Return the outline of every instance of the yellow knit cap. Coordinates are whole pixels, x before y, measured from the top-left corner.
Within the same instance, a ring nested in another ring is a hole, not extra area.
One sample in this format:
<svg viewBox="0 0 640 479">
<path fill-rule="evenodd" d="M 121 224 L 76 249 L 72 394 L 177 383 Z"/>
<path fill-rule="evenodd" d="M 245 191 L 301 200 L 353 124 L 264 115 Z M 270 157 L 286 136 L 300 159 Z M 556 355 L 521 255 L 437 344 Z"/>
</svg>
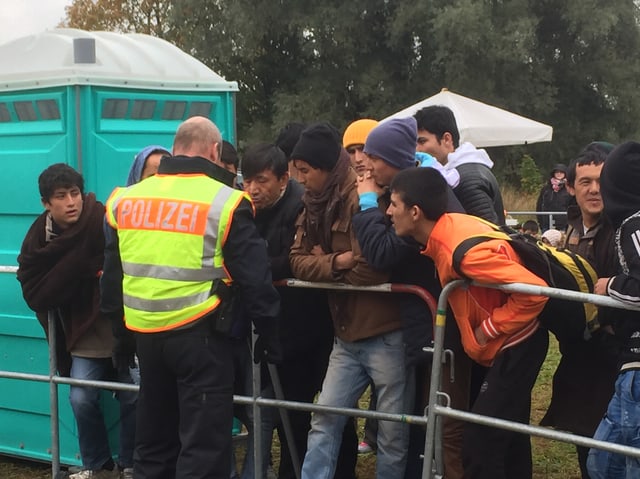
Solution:
<svg viewBox="0 0 640 479">
<path fill-rule="evenodd" d="M 363 119 L 352 122 L 346 129 L 343 136 L 343 145 L 345 149 L 352 145 L 357 145 L 359 144 L 364 145 L 369 132 L 377 126 L 379 122 L 372 119 Z"/>
</svg>

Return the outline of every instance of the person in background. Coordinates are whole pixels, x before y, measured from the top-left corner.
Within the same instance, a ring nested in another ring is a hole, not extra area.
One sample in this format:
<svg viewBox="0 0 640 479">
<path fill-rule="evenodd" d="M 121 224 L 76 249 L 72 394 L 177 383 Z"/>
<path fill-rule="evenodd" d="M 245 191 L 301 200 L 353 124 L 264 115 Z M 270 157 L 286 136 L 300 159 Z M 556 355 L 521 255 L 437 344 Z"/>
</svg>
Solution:
<svg viewBox="0 0 640 479">
<path fill-rule="evenodd" d="M 320 389 L 327 367 L 333 339 L 333 329 L 325 290 L 277 287 L 281 300 L 281 310 L 279 333 L 283 350 L 283 361 L 277 367 L 285 399 L 312 403 Z M 289 252 L 294 239 L 296 220 L 303 209 L 302 197 L 304 193 L 304 187 L 289 177 L 287 160 L 283 151 L 273 144 L 257 144 L 246 149 L 243 159 L 245 190 L 251 197 L 256 209 L 256 224 L 259 232 L 266 242 L 274 281 L 293 277 L 289 260 Z M 294 467 L 301 467 L 306 450 L 307 435 L 310 428 L 311 413 L 304 411 L 288 410 L 295 449 L 300 463 L 296 465 L 292 464 L 289 441 L 274 409 L 275 414 L 269 414 L 269 418 L 276 420 L 262 433 L 271 438 L 273 426 L 277 424 L 281 447 L 280 462 L 278 474 L 279 479 L 295 479 Z M 334 478 L 339 479 L 355 478 L 355 429 L 353 421 L 348 421 Z"/>
<path fill-rule="evenodd" d="M 536 212 L 555 212 L 566 211 L 571 202 L 572 197 L 566 187 L 566 165 L 562 164 L 557 164 L 553 168 L 548 179 L 545 183 L 540 192 L 536 204 Z M 538 217 L 538 221 L 543 231 L 553 227 L 561 231 L 565 231 L 567 226 L 567 215 L 552 215 L 553 221 L 553 226 L 550 221 L 550 215 L 540 214 Z"/>
<path fill-rule="evenodd" d="M 485 149 L 478 149 L 469 142 L 460 143 L 460 135 L 455 116 L 452 110 L 442 105 L 433 105 L 419 110 L 414 116 L 417 122 L 418 133 L 416 151 L 431 154 L 444 168 L 447 181 L 466 213 L 486 220 L 499 226 L 505 225 L 504 205 L 498 182 L 492 171 L 493 163 Z M 486 369 L 474 361 L 471 365 L 470 396 L 472 403 L 476 397 L 484 381 Z M 451 172 L 457 173 L 458 178 L 452 177 Z"/>
<path fill-rule="evenodd" d="M 299 139 L 302 132 L 306 127 L 305 123 L 297 122 L 289 122 L 279 132 L 275 141 L 275 145 L 279 147 L 284 152 L 288 162 L 289 168 L 289 177 L 299 182 L 298 172 L 291 160 L 291 154 L 295 146 Z"/>
<path fill-rule="evenodd" d="M 531 392 L 546 354 L 549 340 L 547 331 L 541 327 L 537 318 L 549 298 L 521 293 L 506 293 L 494 289 L 471 286 L 453 290 L 448 298 L 459 328 L 464 349 L 471 358 L 488 368 L 481 390 L 470 410 L 474 413 L 529 424 L 531 405 Z M 422 253 L 434 260 L 440 282 L 443 286 L 461 277 L 454 271 L 452 253 L 460 243 L 471 236 L 491 231 L 491 227 L 479 219 L 469 215 L 446 212 L 448 202 L 447 183 L 440 173 L 430 167 L 400 171 L 391 182 L 391 201 L 388 211 L 395 228 L 396 234 L 402 237 L 411 237 L 424 247 Z M 472 423 L 465 423 L 463 446 L 464 477 L 470 479 L 501 479 L 514 478 L 525 479 L 533 477 L 530 438 L 523 434 Z M 462 259 L 460 267 L 466 278 L 486 284 L 521 282 L 543 286 L 547 284 L 528 270 L 506 240 L 491 240 L 472 247 Z"/>
<path fill-rule="evenodd" d="M 256 327 L 259 337 L 254 346 L 254 360 L 276 362 L 280 359 L 276 332 L 280 298 L 273 287 L 265 245 L 255 229 L 252 204 L 247 196 L 231 187 L 234 176 L 223 168 L 219 157 L 222 140 L 219 130 L 208 118 L 195 116 L 180 124 L 174 140 L 173 156 L 163 158 L 156 175 L 127 188 L 115 189 L 107 203 L 107 220 L 115 239 L 106 244 L 102 288 L 104 312 L 122 336 L 133 330 L 140 365 L 141 381 L 137 416 L 135 468 L 136 477 L 230 479 L 233 371 L 231 347 L 227 334 L 230 327 L 234 292 L 242 295 L 245 314 Z"/>
<path fill-rule="evenodd" d="M 171 155 L 170 151 L 162 146 L 158 145 L 149 145 L 141 150 L 135 157 L 129 172 L 126 185 L 129 186 L 156 174 L 162 157 Z"/>
<path fill-rule="evenodd" d="M 166 156 L 171 156 L 171 152 L 167 149 L 160 145 L 150 145 L 145 147 L 135 156 L 128 175 L 126 186 L 130 186 L 150 177 L 157 173 L 161 159 Z M 140 381 L 140 373 L 136 358 L 133 362 L 133 366 L 130 371 L 134 382 L 139 385 Z M 105 244 L 114 240 L 113 236 L 113 230 L 107 226 L 106 219 L 104 231 L 105 235 Z M 128 336 L 128 341 L 132 343 L 136 340 L 129 334 L 122 332 Z M 104 298 L 101 298 L 101 309 L 104 305 Z"/>
<path fill-rule="evenodd" d="M 415 152 L 417 131 L 415 118 L 410 117 L 386 121 L 378 125 L 368 134 L 364 150 L 367 157 L 367 172 L 358 179 L 360 210 L 353 217 L 353 229 L 366 259 L 377 270 L 390 270 L 392 283 L 410 284 L 422 287 L 436 299 L 441 293 L 441 287 L 437 279 L 433 261 L 420 254 L 421 245 L 409 238 L 401 238 L 397 236 L 386 213 L 390 201 L 388 187 L 393 179 L 400 171 L 418 169 L 416 157 L 420 158 L 421 167 L 435 168 L 441 173 L 445 170 L 427 154 Z M 411 294 L 393 296 L 399 301 L 405 347 L 405 359 L 408 372 L 407 389 L 407 411 L 421 415 L 427 403 L 428 393 L 425 378 L 429 377 L 430 355 L 422 349 L 431 345 L 433 324 L 431 313 L 423 300 Z M 450 322 L 446 334 L 445 347 L 455 353 L 455 382 L 444 381 L 444 391 L 451 396 L 452 407 L 468 410 L 470 361 L 461 348 L 459 332 L 449 311 Z M 443 425 L 445 473 L 449 479 L 462 478 L 461 458 L 462 422 L 445 418 Z M 425 431 L 421 426 L 411 425 L 405 479 L 414 479 L 422 476 Z M 448 211 L 463 212 L 462 207 L 449 187 Z M 448 377 L 452 361 L 445 365 L 444 377 Z M 424 156 L 429 156 L 433 162 L 428 162 Z"/>
<path fill-rule="evenodd" d="M 562 246 L 564 242 L 564 237 L 563 233 L 556 229 L 549 229 L 542 234 L 540 238 L 542 242 L 550 246 L 558 248 Z"/>
<path fill-rule="evenodd" d="M 559 346 L 561 357 L 553 377 L 551 402 L 541 424 L 588 437 L 592 437 L 605 412 L 614 390 L 614 385 L 617 372 L 617 355 L 613 333 L 612 324 L 618 311 L 607 308 L 598 308 L 598 321 L 600 328 L 590 332 L 590 337 L 574 341 L 560 341 Z M 589 261 L 599 277 L 609 277 L 615 275 L 619 269 L 615 248 L 615 231 L 603 213 L 604 205 L 600 189 L 601 171 L 613 146 L 591 143 L 568 165 L 566 190 L 575 198 L 577 205 L 569 207 L 566 239 L 560 246 L 578 254 Z M 582 479 L 590 479 L 586 466 L 588 447 L 576 446 Z M 560 235 L 559 230 L 550 230 L 544 234 L 555 232 Z M 589 397 L 588 401 L 583 400 L 585 396 Z"/>
<path fill-rule="evenodd" d="M 357 175 L 350 167 L 348 155 L 341 145 L 339 133 L 328 123 L 317 123 L 304 130 L 291 155 L 306 191 L 303 199 L 305 210 L 298 220 L 296 234 L 290 255 L 293 276 L 307 281 L 344 283 L 356 285 L 371 285 L 388 281 L 389 274 L 375 270 L 368 265 L 353 234 L 351 221 L 359 206 L 356 184 Z M 397 303 L 393 298 L 368 291 L 328 291 L 335 337 L 327 371 L 318 400 L 318 404 L 337 407 L 353 407 L 370 382 L 376 385 L 379 412 L 404 413 L 406 378 L 405 356 L 401 322 Z M 302 479 L 331 479 L 334 474 L 340 441 L 347 417 L 323 412 L 314 412 L 302 472 Z M 407 458 L 408 428 L 406 424 L 379 420 L 376 472 L 378 479 L 397 479 L 403 477 Z"/>
<path fill-rule="evenodd" d="M 414 114 L 418 126 L 417 151 L 428 153 L 434 157 L 448 171 L 455 169 L 459 175 L 459 183 L 454 188 L 454 192 L 467 214 L 477 216 L 498 225 L 503 225 L 505 221 L 503 201 L 497 180 L 491 170 L 493 163 L 484 149 L 477 149 L 469 142 L 460 143 L 460 136 L 456 120 L 453 111 L 446 106 L 437 105 L 425 107 Z"/>
<path fill-rule="evenodd" d="M 41 173 L 38 183 L 44 211 L 31 226 L 23 242 L 18 260 L 18 279 L 21 284 L 24 298 L 47 333 L 47 312 L 52 311 L 56 319 L 56 344 L 51 345 L 58 359 L 58 369 L 61 375 L 82 380 L 115 380 L 132 384 L 129 366 L 133 361 L 135 345 L 125 339 L 115 338 L 109 318 L 100 312 L 100 296 L 99 279 L 103 268 L 105 239 L 103 231 L 104 205 L 97 201 L 93 193 L 84 194 L 84 180 L 78 172 L 66 164 L 59 163 L 50 166 Z M 96 388 L 70 385 L 70 400 L 78 430 L 78 438 L 83 470 L 70 475 L 70 479 L 86 479 L 133 478 L 136 392 L 120 391 L 116 394 L 120 402 L 120 449 L 118 457 L 120 475 L 112 457 L 100 399 L 101 391 Z"/>
<path fill-rule="evenodd" d="M 521 231 L 524 235 L 525 234 L 535 237 L 539 237 L 540 229 L 538 223 L 534 220 L 527 220 L 522 224 Z"/>
<path fill-rule="evenodd" d="M 366 170 L 366 156 L 363 152 L 365 141 L 369 132 L 378 125 L 378 121 L 371 119 L 361 119 L 355 121 L 348 125 L 343 134 L 343 146 L 349 155 L 352 167 L 358 176 L 363 176 Z"/>
<path fill-rule="evenodd" d="M 348 125 L 343 134 L 343 146 L 349 155 L 351 165 L 358 177 L 362 177 L 366 173 L 368 161 L 363 151 L 366 138 L 370 131 L 378 125 L 378 121 L 371 119 L 361 119 L 355 121 Z M 358 454 L 367 454 L 373 452 L 377 449 L 377 421 L 368 417 L 365 421 L 363 440 L 358 445 Z M 371 411 L 376 409 L 376 402 L 375 387 L 370 385 L 369 405 L 368 409 Z"/>
<path fill-rule="evenodd" d="M 640 224 L 640 191 L 638 187 L 640 180 L 640 142 L 628 141 L 614 148 L 607 157 L 600 176 L 600 191 L 604 205 L 604 216 L 610 223 L 615 232 L 615 243 L 620 269 L 615 275 L 599 278 L 595 286 L 595 293 L 609 296 L 627 305 L 637 307 L 640 302 L 640 254 L 639 250 Z M 594 439 L 639 448 L 640 444 L 640 376 L 639 372 L 640 356 L 640 311 L 617 309 L 613 315 L 613 328 L 618 346 L 618 374 L 615 381 L 614 392 L 605 414 L 595 432 Z M 587 466 L 589 477 L 593 479 L 616 479 L 640 477 L 640 462 L 635 458 L 591 448 L 588 453 Z"/>
<path fill-rule="evenodd" d="M 239 159 L 238 154 L 236 149 L 230 142 L 223 140 L 222 146 L 222 150 L 220 158 L 224 169 L 235 175 L 233 183 L 233 187 L 242 189 L 242 178 L 238 178 L 239 163 Z"/>
</svg>

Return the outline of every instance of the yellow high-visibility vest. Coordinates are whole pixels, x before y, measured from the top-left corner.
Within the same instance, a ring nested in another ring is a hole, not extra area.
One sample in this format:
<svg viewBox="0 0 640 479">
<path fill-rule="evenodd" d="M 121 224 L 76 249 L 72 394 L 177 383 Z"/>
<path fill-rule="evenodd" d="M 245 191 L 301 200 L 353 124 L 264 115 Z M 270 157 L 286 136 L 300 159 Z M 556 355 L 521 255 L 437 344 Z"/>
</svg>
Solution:
<svg viewBox="0 0 640 479">
<path fill-rule="evenodd" d="M 118 232 L 119 248 L 123 272 L 123 298 L 125 322 L 129 329 L 142 332 L 156 332 L 174 329 L 194 321 L 216 308 L 221 300 L 211 291 L 215 280 L 232 280 L 225 268 L 222 248 L 225 244 L 234 211 L 246 195 L 202 174 L 178 174 L 174 175 L 156 175 L 129 187 L 115 189 L 106 204 L 106 217 L 109 224 Z"/>
</svg>

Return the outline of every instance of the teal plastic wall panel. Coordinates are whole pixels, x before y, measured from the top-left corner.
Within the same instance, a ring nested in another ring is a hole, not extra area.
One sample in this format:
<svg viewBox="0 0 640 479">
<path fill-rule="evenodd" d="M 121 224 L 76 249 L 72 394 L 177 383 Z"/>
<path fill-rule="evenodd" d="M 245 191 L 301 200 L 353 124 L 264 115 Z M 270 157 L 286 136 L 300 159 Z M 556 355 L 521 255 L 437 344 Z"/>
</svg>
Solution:
<svg viewBox="0 0 640 479">
<path fill-rule="evenodd" d="M 194 112 L 205 113 L 220 128 L 223 138 L 235 143 L 235 123 L 233 107 L 233 95 L 228 92 L 205 92 L 163 91 L 159 92 L 130 89 L 110 89 L 95 87 L 84 87 L 81 96 L 82 109 L 79 119 L 81 130 L 82 157 L 79 161 L 89 191 L 94 191 L 100 201 L 106 201 L 114 187 L 124 185 L 135 156 L 141 149 L 151 144 L 158 144 L 170 150 L 178 126 Z"/>
<path fill-rule="evenodd" d="M 0 204 L 0 266 L 17 266 L 17 258 L 23 238 L 36 217 L 44 210 L 40 198 L 37 180 L 41 172 L 51 164 L 62 162 L 77 168 L 75 113 L 69 106 L 75 104 L 74 86 L 0 94 L 0 163 L 5 179 L 3 200 Z M 0 453 L 46 461 L 50 461 L 51 440 L 49 383 L 0 378 Z M 48 375 L 48 347 L 42 327 L 24 301 L 14 271 L 2 271 L 0 275 L 0 370 Z M 69 386 L 59 385 L 60 451 L 62 464 L 80 464 L 76 424 L 69 402 Z M 117 446 L 118 407 L 110 392 L 104 392 L 103 398 L 111 442 Z"/>
<path fill-rule="evenodd" d="M 51 441 L 49 383 L 9 379 L 0 379 L 0 436 L 0 453 L 8 454 L 46 461 L 50 461 Z M 43 329 L 25 305 L 24 314 L 3 314 L 0 318 L 0 369 L 4 370 L 34 374 L 48 375 L 48 348 Z M 69 385 L 59 385 L 60 456 L 63 464 L 80 464 L 77 429 L 69 401 Z M 102 403 L 113 452 L 117 454 L 118 422 L 118 405 L 111 392 L 104 391 L 102 395 Z M 0 298 L 5 305 L 6 298 L 3 294 Z M 2 274 L 2 278 L 13 276 L 9 274 Z M 14 274 L 12 280 L 17 284 Z"/>
<path fill-rule="evenodd" d="M 54 90 L 15 94 L 0 94 L 0 108 L 3 104 L 10 117 L 10 121 L 0 121 L 0 166 L 5 180 L 3 188 L 5 201 L 0 202 L 0 215 L 9 214 L 21 214 L 34 215 L 42 211 L 37 185 L 37 179 L 40 172 L 50 164 L 58 162 L 67 162 L 67 130 L 64 112 L 67 96 L 65 88 Z M 24 120 L 20 120 L 17 111 L 18 105 L 28 106 L 36 110 L 38 102 L 54 101 L 60 113 L 60 119 L 41 120 L 38 116 L 34 119 L 28 115 L 23 115 Z M 4 224 L 0 224 L 3 232 L 7 232 Z M 8 234 L 13 235 L 10 229 Z"/>
<path fill-rule="evenodd" d="M 0 93 L 0 167 L 6 180 L 3 190 L 5 200 L 0 205 L 0 266 L 16 266 L 21 243 L 30 225 L 43 210 L 37 184 L 38 175 L 49 165 L 60 161 L 80 170 L 85 179 L 85 190 L 95 192 L 99 200 L 105 201 L 114 187 L 124 185 L 135 154 L 148 144 L 159 144 L 171 149 L 174 135 L 180 123 L 193 114 L 202 114 L 212 119 L 220 129 L 224 139 L 236 144 L 234 92 L 155 91 L 81 85 L 74 85 L 45 89 Z M 51 444 L 48 383 L 8 379 L 0 379 L 0 452 L 49 462 Z M 48 349 L 43 330 L 24 301 L 14 272 L 0 272 L 0 370 L 42 374 L 48 374 Z M 63 464 L 80 464 L 76 426 L 68 399 L 69 386 L 59 385 L 60 441 L 61 460 Z M 118 405 L 110 392 L 105 391 L 102 398 L 113 452 L 117 454 L 118 430 Z"/>
</svg>

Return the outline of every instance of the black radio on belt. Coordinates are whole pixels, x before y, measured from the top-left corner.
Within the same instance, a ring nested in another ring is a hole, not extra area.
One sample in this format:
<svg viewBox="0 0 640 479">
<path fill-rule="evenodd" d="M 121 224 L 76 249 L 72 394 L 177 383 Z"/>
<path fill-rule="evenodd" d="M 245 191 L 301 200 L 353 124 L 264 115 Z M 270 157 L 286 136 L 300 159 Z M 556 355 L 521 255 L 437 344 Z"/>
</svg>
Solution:
<svg viewBox="0 0 640 479">
<path fill-rule="evenodd" d="M 229 284 L 219 279 L 214 281 L 212 288 L 212 293 L 218 296 L 220 300 L 220 303 L 213 315 L 214 320 L 213 325 L 215 331 L 219 333 L 226 334 L 230 332 L 233 321 L 233 313 L 234 299 L 237 287 Z"/>
</svg>

